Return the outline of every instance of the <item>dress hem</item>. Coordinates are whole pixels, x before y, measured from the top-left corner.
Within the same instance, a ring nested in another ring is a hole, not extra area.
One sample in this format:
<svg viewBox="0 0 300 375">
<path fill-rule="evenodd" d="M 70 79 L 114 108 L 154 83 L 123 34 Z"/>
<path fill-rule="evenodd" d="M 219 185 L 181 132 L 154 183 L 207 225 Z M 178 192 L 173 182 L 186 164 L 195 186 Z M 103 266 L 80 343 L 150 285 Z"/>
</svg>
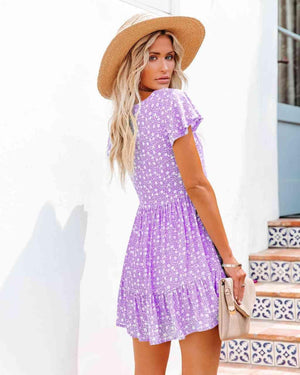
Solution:
<svg viewBox="0 0 300 375">
<path fill-rule="evenodd" d="M 209 330 L 214 328 L 218 326 L 218 322 L 214 321 L 212 325 L 209 325 L 209 327 L 205 327 L 204 329 L 198 328 L 186 331 L 182 335 L 178 335 L 178 333 L 174 336 L 173 334 L 169 337 L 161 339 L 159 342 L 156 340 L 152 341 L 147 338 L 147 339 L 140 338 L 129 332 L 127 327 L 126 324 L 116 321 L 116 326 L 119 327 L 126 328 L 128 334 L 133 338 L 137 338 L 139 341 L 144 342 L 149 342 L 150 345 L 159 345 L 159 344 L 174 340 L 182 340 L 186 338 L 186 336 L 192 333 L 197 332 L 201 332 Z"/>
</svg>

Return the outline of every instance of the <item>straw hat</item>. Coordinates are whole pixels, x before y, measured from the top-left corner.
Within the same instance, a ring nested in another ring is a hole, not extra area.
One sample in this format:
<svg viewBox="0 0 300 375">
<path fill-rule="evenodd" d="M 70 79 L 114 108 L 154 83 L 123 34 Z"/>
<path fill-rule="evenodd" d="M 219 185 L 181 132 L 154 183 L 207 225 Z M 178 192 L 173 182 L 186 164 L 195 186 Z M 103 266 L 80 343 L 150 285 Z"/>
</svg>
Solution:
<svg viewBox="0 0 300 375">
<path fill-rule="evenodd" d="M 106 49 L 102 58 L 97 81 L 97 86 L 100 93 L 103 97 L 110 99 L 112 92 L 112 87 L 114 80 L 117 76 L 118 70 L 123 60 L 130 49 L 139 39 L 152 32 L 159 30 L 166 29 L 174 34 L 182 45 L 184 49 L 184 55 L 182 61 L 182 70 L 184 70 L 190 65 L 197 53 L 201 45 L 205 35 L 205 29 L 203 24 L 196 18 L 184 16 L 166 16 L 158 17 L 148 13 L 142 13 L 134 16 L 123 24 L 118 30 L 118 32 Z"/>
</svg>

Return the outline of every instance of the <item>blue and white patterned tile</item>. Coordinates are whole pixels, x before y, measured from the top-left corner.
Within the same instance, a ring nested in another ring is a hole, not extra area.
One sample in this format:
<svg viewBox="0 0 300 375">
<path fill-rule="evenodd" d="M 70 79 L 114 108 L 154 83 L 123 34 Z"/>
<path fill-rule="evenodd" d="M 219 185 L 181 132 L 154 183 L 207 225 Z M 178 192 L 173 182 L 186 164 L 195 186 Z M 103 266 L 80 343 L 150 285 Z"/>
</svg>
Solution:
<svg viewBox="0 0 300 375">
<path fill-rule="evenodd" d="M 289 228 L 288 229 L 288 247 L 300 248 L 300 227 L 291 227 Z"/>
<path fill-rule="evenodd" d="M 268 237 L 269 247 L 288 247 L 288 228 L 284 227 L 268 227 Z"/>
<path fill-rule="evenodd" d="M 274 320 L 287 321 L 295 321 L 295 316 L 296 318 L 295 311 L 295 301 L 294 299 L 286 298 L 273 298 L 273 318 Z"/>
<path fill-rule="evenodd" d="M 295 302 L 295 309 L 296 321 L 300 321 L 300 299 L 296 299 Z"/>
<path fill-rule="evenodd" d="M 275 362 L 275 366 L 279 366 L 293 368 L 297 368 L 299 367 L 299 363 L 298 346 L 296 343 L 286 342 L 275 342 L 274 346 Z"/>
<path fill-rule="evenodd" d="M 255 279 L 259 281 L 269 281 L 270 277 L 270 262 L 266 261 L 249 261 L 250 274 L 250 278 L 255 280 Z"/>
<path fill-rule="evenodd" d="M 291 272 L 292 280 L 293 283 L 300 283 L 300 262 L 292 262 L 292 268 Z"/>
<path fill-rule="evenodd" d="M 273 282 L 278 282 L 287 283 L 291 282 L 291 264 L 290 262 L 282 261 L 272 261 L 271 263 L 270 276 L 270 280 Z"/>
<path fill-rule="evenodd" d="M 222 341 L 220 356 L 220 361 L 223 362 L 227 362 L 227 348 L 226 341 Z"/>
<path fill-rule="evenodd" d="M 274 351 L 273 342 L 269 341 L 257 340 L 251 340 L 251 364 L 259 365 L 274 366 Z"/>
<path fill-rule="evenodd" d="M 234 339 L 228 341 L 228 362 L 237 363 L 250 363 L 250 342 L 249 340 L 241 339 Z"/>
<path fill-rule="evenodd" d="M 252 315 L 251 317 L 255 319 L 259 319 L 272 320 L 272 298 L 270 297 L 258 296 L 254 305 L 252 311 Z"/>
</svg>

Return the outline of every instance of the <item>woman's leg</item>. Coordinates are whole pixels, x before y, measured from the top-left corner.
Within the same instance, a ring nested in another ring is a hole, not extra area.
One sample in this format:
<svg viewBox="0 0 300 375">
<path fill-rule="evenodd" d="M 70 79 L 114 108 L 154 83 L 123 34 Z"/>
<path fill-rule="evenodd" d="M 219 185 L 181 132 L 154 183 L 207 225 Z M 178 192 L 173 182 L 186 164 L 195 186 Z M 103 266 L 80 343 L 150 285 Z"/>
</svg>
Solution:
<svg viewBox="0 0 300 375">
<path fill-rule="evenodd" d="M 155 345 L 151 345 L 146 341 L 140 341 L 136 338 L 132 338 L 133 340 L 134 357 L 135 363 L 135 371 L 134 375 L 165 375 L 165 373 L 169 356 L 171 341 L 169 341 L 159 344 Z"/>
<path fill-rule="evenodd" d="M 219 339 L 218 326 L 217 326 L 212 329 L 200 332 L 194 332 L 186 336 L 185 339 L 179 340 L 182 358 L 182 375 L 217 375 L 222 341 Z"/>
</svg>

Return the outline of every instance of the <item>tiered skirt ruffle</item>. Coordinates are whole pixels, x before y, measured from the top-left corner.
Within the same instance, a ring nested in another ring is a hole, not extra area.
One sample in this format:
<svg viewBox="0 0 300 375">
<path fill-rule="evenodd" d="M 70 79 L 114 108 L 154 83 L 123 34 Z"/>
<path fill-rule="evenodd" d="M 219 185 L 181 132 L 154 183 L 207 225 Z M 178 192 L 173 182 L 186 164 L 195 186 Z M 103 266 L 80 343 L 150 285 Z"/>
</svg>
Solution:
<svg viewBox="0 0 300 375">
<path fill-rule="evenodd" d="M 150 346 L 175 339 L 184 339 L 189 333 L 211 329 L 218 324 L 218 285 L 221 278 L 226 277 L 221 265 L 218 253 L 208 234 L 189 197 L 186 196 L 165 204 L 146 209 L 141 207 L 137 211 L 125 256 L 118 296 L 116 326 L 125 327 L 130 336 L 137 338 L 141 341 L 149 341 Z"/>
</svg>

